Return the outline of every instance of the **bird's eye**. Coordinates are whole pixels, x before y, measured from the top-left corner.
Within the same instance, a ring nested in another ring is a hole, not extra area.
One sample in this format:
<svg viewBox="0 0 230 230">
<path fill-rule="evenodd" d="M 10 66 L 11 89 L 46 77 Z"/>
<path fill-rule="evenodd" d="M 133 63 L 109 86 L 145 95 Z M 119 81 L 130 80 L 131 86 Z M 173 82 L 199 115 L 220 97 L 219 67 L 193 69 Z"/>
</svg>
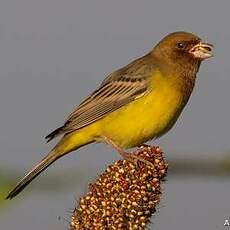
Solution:
<svg viewBox="0 0 230 230">
<path fill-rule="evenodd" d="M 184 44 L 180 42 L 181 43 L 177 43 L 177 48 L 182 49 L 186 46 Z"/>
</svg>

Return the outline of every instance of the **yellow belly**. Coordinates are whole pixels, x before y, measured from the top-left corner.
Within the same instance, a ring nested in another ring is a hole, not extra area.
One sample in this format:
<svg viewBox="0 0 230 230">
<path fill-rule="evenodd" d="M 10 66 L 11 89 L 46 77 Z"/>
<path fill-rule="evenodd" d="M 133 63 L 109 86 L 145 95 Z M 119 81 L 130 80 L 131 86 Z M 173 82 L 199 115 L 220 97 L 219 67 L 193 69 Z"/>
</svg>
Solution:
<svg viewBox="0 0 230 230">
<path fill-rule="evenodd" d="M 96 129 L 100 133 L 110 138 L 118 145 L 124 148 L 128 148 L 137 146 L 149 140 L 157 137 L 168 131 L 174 124 L 183 108 L 182 103 L 182 95 L 175 85 L 175 81 L 170 81 L 159 74 L 151 81 L 152 87 L 151 92 L 108 115 L 106 117 L 95 123 Z"/>
</svg>

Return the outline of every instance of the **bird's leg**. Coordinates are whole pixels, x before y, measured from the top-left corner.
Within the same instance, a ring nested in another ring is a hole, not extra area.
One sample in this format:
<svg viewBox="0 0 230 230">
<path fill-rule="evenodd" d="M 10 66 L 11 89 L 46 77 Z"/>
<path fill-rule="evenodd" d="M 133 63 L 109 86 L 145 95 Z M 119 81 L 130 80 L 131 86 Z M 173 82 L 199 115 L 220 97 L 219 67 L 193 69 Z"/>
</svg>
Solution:
<svg viewBox="0 0 230 230">
<path fill-rule="evenodd" d="M 122 148 L 115 144 L 112 140 L 105 136 L 103 136 L 103 139 L 105 143 L 111 146 L 125 159 L 132 162 L 133 163 L 137 164 L 138 161 L 140 161 L 152 167 L 154 166 L 151 162 L 131 153 L 125 152 Z"/>
</svg>

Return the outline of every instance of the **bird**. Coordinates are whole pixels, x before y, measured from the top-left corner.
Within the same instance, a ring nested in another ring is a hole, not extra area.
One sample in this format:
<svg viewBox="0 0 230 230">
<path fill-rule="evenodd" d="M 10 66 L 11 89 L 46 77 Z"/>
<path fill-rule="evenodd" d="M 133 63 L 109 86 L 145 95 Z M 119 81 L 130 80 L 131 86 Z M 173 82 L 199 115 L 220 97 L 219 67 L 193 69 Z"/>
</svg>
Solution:
<svg viewBox="0 0 230 230">
<path fill-rule="evenodd" d="M 52 132 L 46 138 L 48 142 L 60 136 L 61 138 L 50 152 L 24 176 L 8 194 L 6 199 L 11 199 L 19 193 L 35 178 L 55 161 L 68 153 L 78 149 L 83 146 L 93 143 L 106 143 L 116 150 L 121 156 L 130 161 L 135 160 L 135 155 L 126 151 L 128 149 L 140 146 L 150 140 L 158 138 L 169 131 L 173 127 L 189 99 L 194 88 L 198 71 L 202 61 L 213 56 L 213 45 L 204 41 L 199 37 L 193 33 L 181 31 L 177 31 L 167 35 L 154 46 L 148 53 L 124 66 L 108 75 L 96 89 L 69 115 L 63 125 Z"/>
</svg>

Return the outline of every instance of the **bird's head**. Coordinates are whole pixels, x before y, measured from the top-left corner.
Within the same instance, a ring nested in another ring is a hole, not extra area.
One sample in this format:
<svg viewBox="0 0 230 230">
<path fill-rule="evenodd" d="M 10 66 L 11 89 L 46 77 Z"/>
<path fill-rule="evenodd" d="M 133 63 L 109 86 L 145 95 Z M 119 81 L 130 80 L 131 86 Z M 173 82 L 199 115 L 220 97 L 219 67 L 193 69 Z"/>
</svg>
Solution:
<svg viewBox="0 0 230 230">
<path fill-rule="evenodd" d="M 198 69 L 201 62 L 202 61 L 213 56 L 212 49 L 213 49 L 213 45 L 203 41 L 197 36 L 191 33 L 185 32 L 175 32 L 170 34 L 165 37 L 156 45 L 152 51 L 152 54 L 159 60 L 166 64 L 176 65 L 182 67 L 188 68 L 187 67 L 193 68 L 193 67 Z"/>
</svg>

